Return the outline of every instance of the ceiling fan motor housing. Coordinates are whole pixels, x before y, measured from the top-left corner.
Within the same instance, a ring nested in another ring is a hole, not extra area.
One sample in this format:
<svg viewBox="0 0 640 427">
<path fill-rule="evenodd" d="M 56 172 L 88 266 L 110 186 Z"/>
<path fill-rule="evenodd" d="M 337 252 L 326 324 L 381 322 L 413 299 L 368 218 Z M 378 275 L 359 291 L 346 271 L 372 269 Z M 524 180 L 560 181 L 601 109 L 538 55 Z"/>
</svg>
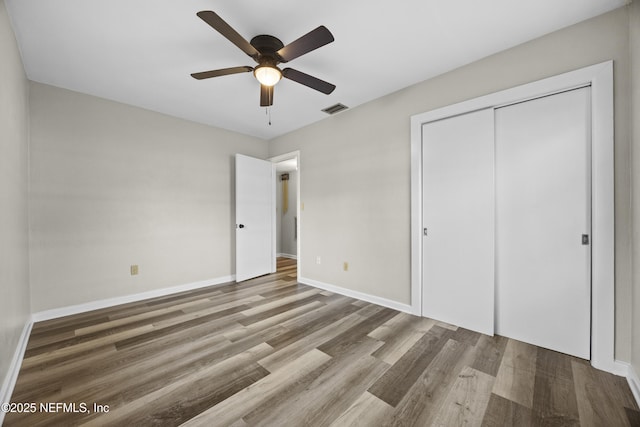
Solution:
<svg viewBox="0 0 640 427">
<path fill-rule="evenodd" d="M 269 35 L 259 35 L 251 38 L 250 44 L 256 48 L 260 54 L 260 58 L 255 58 L 260 65 L 267 65 L 276 66 L 278 63 L 282 62 L 276 52 L 285 46 L 277 37 Z"/>
</svg>

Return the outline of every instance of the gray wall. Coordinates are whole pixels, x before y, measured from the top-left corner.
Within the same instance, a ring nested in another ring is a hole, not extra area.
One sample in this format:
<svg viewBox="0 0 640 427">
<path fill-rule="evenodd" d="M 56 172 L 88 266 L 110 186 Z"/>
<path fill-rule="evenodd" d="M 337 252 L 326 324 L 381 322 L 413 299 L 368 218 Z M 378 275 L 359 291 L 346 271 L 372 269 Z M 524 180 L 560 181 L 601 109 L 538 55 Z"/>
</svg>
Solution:
<svg viewBox="0 0 640 427">
<path fill-rule="evenodd" d="M 29 318 L 30 312 L 28 237 L 28 141 L 29 137 L 28 104 L 28 83 L 7 14 L 4 0 L 0 0 L 0 203 L 0 384 L 5 379 L 21 333 Z"/>
<path fill-rule="evenodd" d="M 632 329 L 632 348 L 631 361 L 636 373 L 640 374 L 640 2 L 635 0 L 630 7 L 630 42 L 632 89 L 632 130 L 633 138 L 632 153 L 633 185 L 632 190 L 633 236 L 633 270 Z"/>
<path fill-rule="evenodd" d="M 236 152 L 262 158 L 267 157 L 268 145 L 265 141 L 231 132 L 193 123 L 134 107 L 33 82 L 30 90 L 31 140 L 30 242 L 32 306 L 34 312 L 228 276 L 234 273 L 234 241 L 233 156 Z M 139 264 L 139 276 L 130 276 L 130 264 Z"/>
<path fill-rule="evenodd" d="M 614 59 L 615 98 L 616 276 L 616 358 L 630 361 L 632 309 L 630 187 L 630 94 L 628 9 L 621 8 L 481 60 L 272 140 L 270 146 L 270 156 L 297 150 L 301 151 L 301 201 L 306 208 L 301 213 L 302 273 L 304 277 L 408 304 L 410 296 L 410 117 L 415 114 L 608 60 Z M 349 261 L 349 272 L 342 272 L 342 261 Z M 322 264 L 316 264 L 316 256 L 322 256 Z"/>
</svg>

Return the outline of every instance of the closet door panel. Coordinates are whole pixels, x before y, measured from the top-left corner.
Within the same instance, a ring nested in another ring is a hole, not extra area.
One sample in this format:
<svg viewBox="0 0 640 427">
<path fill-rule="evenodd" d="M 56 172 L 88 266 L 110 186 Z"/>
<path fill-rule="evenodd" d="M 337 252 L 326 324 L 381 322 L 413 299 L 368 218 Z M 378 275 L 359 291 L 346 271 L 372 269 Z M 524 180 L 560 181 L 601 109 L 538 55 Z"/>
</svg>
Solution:
<svg viewBox="0 0 640 427">
<path fill-rule="evenodd" d="M 423 292 L 422 311 L 425 316 L 483 333 L 492 335 L 494 328 L 494 128 L 493 109 L 487 109 L 429 123 L 423 125 L 422 145 L 423 191 L 423 227 L 427 228 L 423 240 Z"/>
<path fill-rule="evenodd" d="M 582 240 L 584 235 L 590 237 L 590 88 L 583 88 L 496 109 L 496 333 L 540 346 L 587 359 L 590 355 L 590 245 Z"/>
</svg>

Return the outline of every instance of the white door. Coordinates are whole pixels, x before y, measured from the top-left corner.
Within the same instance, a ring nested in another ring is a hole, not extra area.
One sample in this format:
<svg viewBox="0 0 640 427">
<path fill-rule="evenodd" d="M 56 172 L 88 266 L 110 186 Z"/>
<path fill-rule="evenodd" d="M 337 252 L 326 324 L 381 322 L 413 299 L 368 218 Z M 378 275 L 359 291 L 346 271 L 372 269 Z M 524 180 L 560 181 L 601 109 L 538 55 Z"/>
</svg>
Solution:
<svg viewBox="0 0 640 427">
<path fill-rule="evenodd" d="M 423 124 L 422 144 L 423 158 L 423 227 L 427 230 L 423 237 L 423 291 L 422 312 L 424 316 L 454 324 L 465 328 L 492 335 L 494 328 L 494 134 L 493 108 Z"/>
<path fill-rule="evenodd" d="M 242 155 L 236 154 L 235 176 L 236 201 L 236 281 L 240 282 L 258 276 L 275 272 L 272 238 L 274 223 L 274 193 L 275 178 L 273 163 L 266 161 Z"/>
<path fill-rule="evenodd" d="M 582 88 L 497 109 L 495 113 L 496 149 L 496 333 L 505 336 L 586 359 L 590 356 L 590 247 L 584 239 L 590 237 L 590 88 Z"/>
</svg>

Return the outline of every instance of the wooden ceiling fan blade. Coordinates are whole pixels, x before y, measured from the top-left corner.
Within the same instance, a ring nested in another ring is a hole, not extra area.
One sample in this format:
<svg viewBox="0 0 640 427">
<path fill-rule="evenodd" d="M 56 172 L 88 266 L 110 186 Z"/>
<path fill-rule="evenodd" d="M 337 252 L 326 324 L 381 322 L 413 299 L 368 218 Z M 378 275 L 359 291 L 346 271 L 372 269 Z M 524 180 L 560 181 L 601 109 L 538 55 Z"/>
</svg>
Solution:
<svg viewBox="0 0 640 427">
<path fill-rule="evenodd" d="M 331 94 L 336 87 L 336 86 L 332 84 L 307 74 L 291 68 L 284 68 L 282 72 L 283 77 L 294 81 L 316 90 L 325 94 Z"/>
<path fill-rule="evenodd" d="M 234 44 L 248 55 L 256 60 L 261 55 L 255 48 L 218 15 L 212 11 L 202 11 L 197 13 L 198 18 L 199 17 L 222 35 Z"/>
<path fill-rule="evenodd" d="M 273 105 L 274 86 L 269 86 L 261 85 L 260 96 L 260 106 L 263 107 L 267 107 Z"/>
<path fill-rule="evenodd" d="M 324 26 L 319 26 L 319 27 L 311 31 L 285 46 L 276 52 L 282 62 L 287 62 L 334 41 L 334 38 L 330 31 Z"/>
<path fill-rule="evenodd" d="M 240 66 L 238 67 L 234 67 L 195 73 L 192 73 L 191 76 L 196 79 L 199 80 L 228 75 L 253 71 L 253 67 L 247 66 Z"/>
</svg>

